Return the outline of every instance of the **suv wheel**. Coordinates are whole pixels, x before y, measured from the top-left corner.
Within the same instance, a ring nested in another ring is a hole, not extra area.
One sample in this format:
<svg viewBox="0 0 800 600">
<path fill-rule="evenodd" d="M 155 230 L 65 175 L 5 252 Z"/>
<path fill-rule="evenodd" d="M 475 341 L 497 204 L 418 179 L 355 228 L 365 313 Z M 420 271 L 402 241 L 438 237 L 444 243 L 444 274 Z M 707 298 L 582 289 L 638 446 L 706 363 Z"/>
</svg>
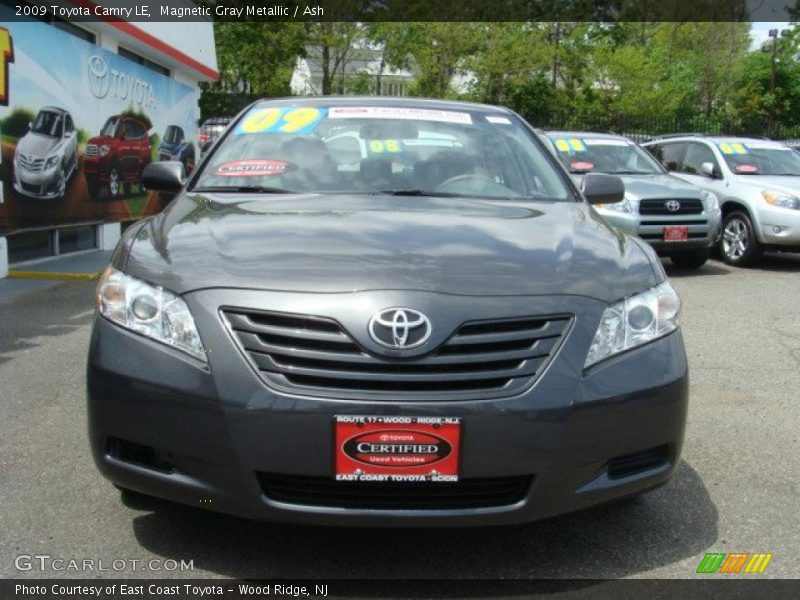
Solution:
<svg viewBox="0 0 800 600">
<path fill-rule="evenodd" d="M 670 256 L 672 263 L 677 267 L 687 269 L 695 269 L 700 267 L 705 264 L 709 257 L 711 251 L 705 250 L 698 252 L 688 252 Z"/>
<path fill-rule="evenodd" d="M 722 236 L 720 242 L 720 250 L 724 261 L 730 265 L 739 266 L 745 266 L 755 264 L 760 258 L 763 250 L 761 245 L 755 237 L 752 224 L 748 215 L 741 211 L 735 211 L 727 215 L 724 220 Z"/>
<path fill-rule="evenodd" d="M 121 190 L 121 182 L 119 170 L 117 166 L 112 166 L 109 172 L 108 185 L 109 198 L 112 200 L 115 200 L 119 198 Z"/>
<path fill-rule="evenodd" d="M 64 199 L 66 192 L 66 183 L 67 183 L 65 171 L 62 164 L 62 166 L 59 173 L 59 177 L 57 186 L 57 199 Z"/>
</svg>

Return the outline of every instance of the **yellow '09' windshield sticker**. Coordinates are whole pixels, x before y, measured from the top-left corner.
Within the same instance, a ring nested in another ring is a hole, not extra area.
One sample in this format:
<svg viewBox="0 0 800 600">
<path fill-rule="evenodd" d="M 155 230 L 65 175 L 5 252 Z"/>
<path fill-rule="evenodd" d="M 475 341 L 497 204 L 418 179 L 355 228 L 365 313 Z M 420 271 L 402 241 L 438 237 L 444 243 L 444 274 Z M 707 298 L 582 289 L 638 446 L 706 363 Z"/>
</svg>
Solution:
<svg viewBox="0 0 800 600">
<path fill-rule="evenodd" d="M 556 148 L 561 152 L 582 152 L 586 150 L 586 146 L 582 140 L 575 138 L 568 139 L 562 138 L 557 138 L 554 143 Z"/>
<path fill-rule="evenodd" d="M 727 155 L 738 154 L 748 154 L 749 152 L 748 148 L 744 144 L 737 142 L 724 142 L 717 145 L 722 153 Z"/>
<path fill-rule="evenodd" d="M 235 134 L 283 133 L 291 134 L 304 135 L 314 130 L 327 113 L 327 108 L 304 107 L 300 108 L 292 107 L 256 107 L 245 116 L 234 131 Z"/>
</svg>

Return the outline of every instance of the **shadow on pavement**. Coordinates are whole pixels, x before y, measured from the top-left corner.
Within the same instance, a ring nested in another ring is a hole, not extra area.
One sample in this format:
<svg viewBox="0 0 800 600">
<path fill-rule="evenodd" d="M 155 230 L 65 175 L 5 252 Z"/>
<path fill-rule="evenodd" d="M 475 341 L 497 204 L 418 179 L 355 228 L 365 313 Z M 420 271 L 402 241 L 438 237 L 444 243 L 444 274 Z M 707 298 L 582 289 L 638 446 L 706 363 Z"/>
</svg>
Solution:
<svg viewBox="0 0 800 600">
<path fill-rule="evenodd" d="M 372 529 L 305 527 L 254 522 L 152 499 L 128 506 L 152 512 L 133 518 L 133 530 L 138 541 L 145 549 L 165 558 L 194 560 L 194 567 L 228 577 L 345 578 L 622 578 L 698 555 L 713 544 L 717 537 L 718 513 L 699 475 L 683 461 L 671 483 L 643 497 L 520 526 L 453 529 Z"/>
<path fill-rule="evenodd" d="M 710 260 L 700 267 L 693 269 L 681 268 L 677 267 L 668 260 L 661 261 L 669 278 L 679 278 L 705 276 L 710 276 L 727 275 L 731 273 L 734 268 L 727 265 L 721 262 Z"/>
<path fill-rule="evenodd" d="M 46 343 L 46 339 L 37 339 L 67 334 L 91 322 L 93 315 L 94 303 L 93 292 L 96 281 L 79 281 L 65 283 L 23 295 L 3 304 L 0 308 L 0 364 L 10 361 L 27 350 Z"/>
</svg>

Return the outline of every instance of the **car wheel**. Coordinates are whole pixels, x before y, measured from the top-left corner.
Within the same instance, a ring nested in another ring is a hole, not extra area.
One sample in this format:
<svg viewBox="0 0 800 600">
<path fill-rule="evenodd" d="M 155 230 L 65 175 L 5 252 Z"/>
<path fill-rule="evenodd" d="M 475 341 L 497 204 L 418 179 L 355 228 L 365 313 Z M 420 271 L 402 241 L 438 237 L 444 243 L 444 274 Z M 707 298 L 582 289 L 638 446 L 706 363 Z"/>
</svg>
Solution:
<svg viewBox="0 0 800 600">
<path fill-rule="evenodd" d="M 109 198 L 112 200 L 118 199 L 121 191 L 121 183 L 119 171 L 117 167 L 113 166 L 109 172 L 108 187 Z"/>
<path fill-rule="evenodd" d="M 87 189 L 89 196 L 92 201 L 98 200 L 100 196 L 100 186 L 96 179 L 91 178 L 87 178 L 86 181 Z"/>
<path fill-rule="evenodd" d="M 687 269 L 695 269 L 700 267 L 706 263 L 710 254 L 709 250 L 700 252 L 685 253 L 674 255 L 670 257 L 673 264 L 677 267 Z"/>
<path fill-rule="evenodd" d="M 59 174 L 57 193 L 57 199 L 64 199 L 66 192 L 66 185 L 67 181 L 66 174 L 62 164 Z"/>
<path fill-rule="evenodd" d="M 735 211 L 725 217 L 723 225 L 723 232 L 720 243 L 720 248 L 723 260 L 728 264 L 736 266 L 745 266 L 754 264 L 760 259 L 763 249 L 761 245 L 755 237 L 753 226 L 748 215 L 741 211 Z"/>
</svg>

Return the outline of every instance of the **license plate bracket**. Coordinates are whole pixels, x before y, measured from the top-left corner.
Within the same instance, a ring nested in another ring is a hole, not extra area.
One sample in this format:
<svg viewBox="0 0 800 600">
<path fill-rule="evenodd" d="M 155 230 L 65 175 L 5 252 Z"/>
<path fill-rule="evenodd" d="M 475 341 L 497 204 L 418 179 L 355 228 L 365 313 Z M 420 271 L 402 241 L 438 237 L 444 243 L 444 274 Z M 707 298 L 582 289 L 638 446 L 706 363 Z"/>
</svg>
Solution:
<svg viewBox="0 0 800 600">
<path fill-rule="evenodd" d="M 665 226 L 663 230 L 663 241 L 668 242 L 683 242 L 688 240 L 688 226 Z"/>
<path fill-rule="evenodd" d="M 387 483 L 414 482 L 434 483 L 458 481 L 462 425 L 460 417 L 353 416 L 334 416 L 334 441 L 335 477 L 337 481 L 354 482 L 383 482 Z"/>
</svg>

